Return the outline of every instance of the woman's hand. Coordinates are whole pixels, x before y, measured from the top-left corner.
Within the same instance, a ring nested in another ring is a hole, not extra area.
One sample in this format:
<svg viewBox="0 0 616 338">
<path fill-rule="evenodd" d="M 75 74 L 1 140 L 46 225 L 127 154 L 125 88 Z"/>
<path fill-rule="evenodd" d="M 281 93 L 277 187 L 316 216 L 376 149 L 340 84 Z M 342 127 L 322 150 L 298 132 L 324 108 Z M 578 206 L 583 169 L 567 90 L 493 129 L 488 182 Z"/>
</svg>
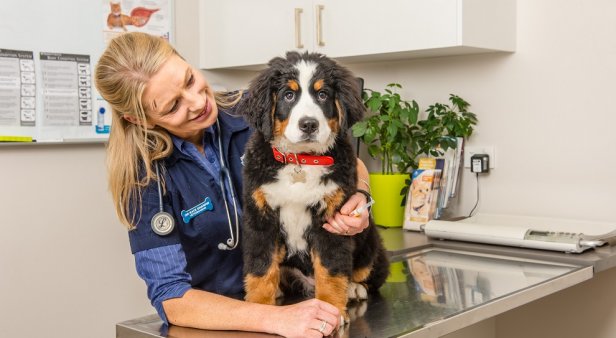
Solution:
<svg viewBox="0 0 616 338">
<path fill-rule="evenodd" d="M 359 216 L 351 216 L 350 214 L 356 209 L 363 206 L 368 202 L 365 195 L 358 192 L 351 196 L 346 203 L 342 206 L 341 210 L 334 215 L 334 217 L 328 219 L 323 228 L 332 233 L 337 234 L 351 236 L 360 233 L 369 226 L 369 210 L 367 209 L 362 212 Z"/>
<path fill-rule="evenodd" d="M 297 338 L 311 337 L 320 338 L 331 334 L 338 327 L 341 315 L 338 309 L 329 303 L 316 299 L 310 299 L 305 301 L 291 305 L 276 307 L 278 311 L 273 315 L 277 317 L 274 321 L 277 325 L 273 331 L 278 334 L 285 337 L 299 337 Z"/>
</svg>

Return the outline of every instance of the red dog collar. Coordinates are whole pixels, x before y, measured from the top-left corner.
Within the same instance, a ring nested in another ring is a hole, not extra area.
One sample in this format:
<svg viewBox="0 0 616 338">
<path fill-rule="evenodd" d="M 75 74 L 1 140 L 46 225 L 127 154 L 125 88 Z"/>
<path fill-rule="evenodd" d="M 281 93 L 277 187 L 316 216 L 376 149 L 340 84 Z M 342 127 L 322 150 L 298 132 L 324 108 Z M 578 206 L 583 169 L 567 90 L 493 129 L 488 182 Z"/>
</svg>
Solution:
<svg viewBox="0 0 616 338">
<path fill-rule="evenodd" d="M 275 160 L 282 163 L 288 163 L 304 165 L 321 165 L 328 166 L 334 164 L 334 158 L 330 156 L 317 156 L 313 155 L 301 154 L 290 153 L 284 154 L 274 147 L 272 147 L 273 152 Z"/>
</svg>

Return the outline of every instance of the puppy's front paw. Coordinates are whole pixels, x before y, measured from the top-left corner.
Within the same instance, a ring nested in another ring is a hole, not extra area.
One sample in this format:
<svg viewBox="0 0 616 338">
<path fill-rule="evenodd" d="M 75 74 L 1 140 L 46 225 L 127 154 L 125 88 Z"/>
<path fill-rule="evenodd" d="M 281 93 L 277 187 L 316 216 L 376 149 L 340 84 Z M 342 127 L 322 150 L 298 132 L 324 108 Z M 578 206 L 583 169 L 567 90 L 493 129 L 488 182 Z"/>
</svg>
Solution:
<svg viewBox="0 0 616 338">
<path fill-rule="evenodd" d="M 368 298 L 368 292 L 366 288 L 363 284 L 352 282 L 350 282 L 347 290 L 348 296 L 349 301 L 357 301 L 364 300 Z"/>
</svg>

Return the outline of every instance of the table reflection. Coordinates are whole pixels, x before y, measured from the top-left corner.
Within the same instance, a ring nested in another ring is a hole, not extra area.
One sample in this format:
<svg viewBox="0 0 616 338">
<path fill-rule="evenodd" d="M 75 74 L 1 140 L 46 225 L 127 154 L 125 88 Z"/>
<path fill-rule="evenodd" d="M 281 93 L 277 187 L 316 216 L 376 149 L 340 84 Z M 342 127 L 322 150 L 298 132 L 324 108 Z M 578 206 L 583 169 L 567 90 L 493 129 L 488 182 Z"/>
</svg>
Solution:
<svg viewBox="0 0 616 338">
<path fill-rule="evenodd" d="M 423 252 L 410 254 L 399 261 L 391 262 L 390 278 L 380 290 L 380 295 L 369 299 L 366 305 L 366 309 L 362 316 L 351 322 L 348 332 L 348 337 L 370 337 L 395 336 L 416 330 L 431 322 L 449 317 L 458 313 L 562 275 L 579 268 L 574 266 L 519 259 L 437 249 L 430 249 Z"/>
</svg>

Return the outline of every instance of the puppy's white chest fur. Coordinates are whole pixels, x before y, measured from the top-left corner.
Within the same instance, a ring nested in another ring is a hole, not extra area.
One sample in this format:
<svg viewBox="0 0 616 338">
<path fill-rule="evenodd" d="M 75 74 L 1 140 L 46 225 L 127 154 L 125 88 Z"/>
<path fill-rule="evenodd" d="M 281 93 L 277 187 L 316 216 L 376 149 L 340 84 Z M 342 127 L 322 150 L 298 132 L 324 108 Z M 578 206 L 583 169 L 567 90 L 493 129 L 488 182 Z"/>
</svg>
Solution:
<svg viewBox="0 0 616 338">
<path fill-rule="evenodd" d="M 281 225 L 287 236 L 287 247 L 289 256 L 301 251 L 307 251 L 307 244 L 304 235 L 305 231 L 312 223 L 312 217 L 309 208 L 313 206 L 319 206 L 319 208 L 325 208 L 324 197 L 331 194 L 338 189 L 338 185 L 331 181 L 325 184 L 321 183 L 321 177 L 329 172 L 328 167 L 322 166 L 302 166 L 301 170 L 305 175 L 305 180 L 297 181 L 297 167 L 294 165 L 287 165 L 279 170 L 275 182 L 261 186 L 268 204 L 273 209 L 279 208 Z"/>
</svg>

